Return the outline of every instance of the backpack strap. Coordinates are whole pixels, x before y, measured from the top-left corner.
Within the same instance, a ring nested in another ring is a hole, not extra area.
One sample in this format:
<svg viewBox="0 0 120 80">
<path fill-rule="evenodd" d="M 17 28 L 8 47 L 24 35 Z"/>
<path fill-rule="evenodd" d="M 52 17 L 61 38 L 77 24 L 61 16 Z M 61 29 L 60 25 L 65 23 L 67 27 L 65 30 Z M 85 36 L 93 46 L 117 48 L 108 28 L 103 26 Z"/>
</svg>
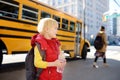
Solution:
<svg viewBox="0 0 120 80">
<path fill-rule="evenodd" d="M 42 50 L 41 51 L 40 44 L 36 42 L 37 43 L 35 43 L 41 56 L 43 61 L 45 61 L 45 52 L 46 51 Z M 42 68 L 38 68 L 36 72 L 36 79 L 34 80 L 38 80 L 39 76 L 42 71 Z"/>
<path fill-rule="evenodd" d="M 40 44 L 36 42 L 37 43 L 35 43 L 41 56 L 43 61 L 44 59 L 45 61 L 45 52 L 46 51 L 42 50 L 41 51 Z"/>
</svg>

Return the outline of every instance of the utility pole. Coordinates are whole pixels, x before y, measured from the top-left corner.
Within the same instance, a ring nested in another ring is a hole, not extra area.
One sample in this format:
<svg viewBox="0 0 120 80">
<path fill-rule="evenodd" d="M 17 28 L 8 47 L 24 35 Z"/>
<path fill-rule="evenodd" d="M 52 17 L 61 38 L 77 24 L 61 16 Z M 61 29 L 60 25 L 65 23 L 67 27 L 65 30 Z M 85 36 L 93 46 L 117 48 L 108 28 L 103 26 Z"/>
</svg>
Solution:
<svg viewBox="0 0 120 80">
<path fill-rule="evenodd" d="M 86 0 L 83 0 L 83 18 L 82 23 L 83 21 L 82 27 L 84 30 L 84 43 L 85 41 L 85 36 L 86 38 L 85 33 L 85 28 L 86 30 L 85 25 L 85 14 L 86 4 Z"/>
</svg>

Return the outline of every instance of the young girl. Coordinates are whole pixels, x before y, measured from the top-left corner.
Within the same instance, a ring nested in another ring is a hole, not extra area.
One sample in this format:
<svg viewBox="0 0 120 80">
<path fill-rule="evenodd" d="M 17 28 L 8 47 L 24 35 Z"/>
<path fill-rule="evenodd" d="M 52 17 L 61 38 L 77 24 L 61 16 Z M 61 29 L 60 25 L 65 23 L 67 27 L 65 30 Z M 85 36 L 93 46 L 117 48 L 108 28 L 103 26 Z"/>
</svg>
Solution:
<svg viewBox="0 0 120 80">
<path fill-rule="evenodd" d="M 58 72 L 57 71 L 57 67 L 61 67 L 65 66 L 66 62 L 65 58 L 63 58 L 64 61 L 59 60 L 58 57 L 59 55 L 63 55 L 64 54 L 60 53 L 60 43 L 58 39 L 56 37 L 57 32 L 58 28 L 58 24 L 57 21 L 53 20 L 55 19 L 49 18 L 43 18 L 45 19 L 41 19 L 38 25 L 37 29 L 39 33 L 40 34 L 37 34 L 32 37 L 31 44 L 33 46 L 35 46 L 35 42 L 39 43 L 40 45 L 40 49 L 44 51 L 45 51 L 45 56 L 46 56 L 44 61 L 43 61 L 41 56 L 37 48 L 38 47 L 35 47 L 34 62 L 35 67 L 38 68 L 43 68 L 43 69 L 40 75 L 39 74 L 39 79 L 37 80 L 62 80 L 62 73 Z"/>
</svg>

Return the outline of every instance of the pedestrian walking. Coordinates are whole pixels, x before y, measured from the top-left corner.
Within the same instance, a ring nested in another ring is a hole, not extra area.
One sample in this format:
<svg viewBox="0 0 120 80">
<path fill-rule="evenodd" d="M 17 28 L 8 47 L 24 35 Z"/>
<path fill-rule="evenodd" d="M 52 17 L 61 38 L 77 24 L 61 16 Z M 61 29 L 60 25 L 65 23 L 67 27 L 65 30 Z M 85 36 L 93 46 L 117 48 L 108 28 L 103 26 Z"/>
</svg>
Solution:
<svg viewBox="0 0 120 80">
<path fill-rule="evenodd" d="M 93 65 L 93 67 L 98 68 L 97 61 L 99 57 L 102 57 L 103 59 L 103 64 L 104 66 L 108 66 L 107 62 L 106 61 L 106 54 L 107 42 L 105 30 L 105 27 L 103 26 L 101 26 L 100 31 L 98 33 L 94 42 L 95 49 L 96 49 L 94 62 Z M 98 38 L 98 42 L 97 40 Z M 100 41 L 100 39 L 101 39 L 101 40 Z"/>
</svg>

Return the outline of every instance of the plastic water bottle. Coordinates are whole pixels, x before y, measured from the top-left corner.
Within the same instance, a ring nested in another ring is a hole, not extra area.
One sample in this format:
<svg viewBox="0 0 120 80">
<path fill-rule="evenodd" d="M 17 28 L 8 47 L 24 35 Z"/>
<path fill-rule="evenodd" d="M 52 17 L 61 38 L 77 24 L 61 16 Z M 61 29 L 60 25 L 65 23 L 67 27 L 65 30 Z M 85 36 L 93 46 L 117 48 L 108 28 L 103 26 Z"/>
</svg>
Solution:
<svg viewBox="0 0 120 80">
<path fill-rule="evenodd" d="M 65 65 L 62 65 L 62 67 L 57 67 L 57 72 L 62 73 L 63 73 Z M 64 60 L 61 60 L 61 64 L 63 62 L 64 64 L 65 61 L 66 60 L 62 61 Z"/>
<path fill-rule="evenodd" d="M 63 73 L 65 65 L 66 59 L 65 61 L 65 57 L 63 53 L 64 52 L 60 53 L 63 55 L 59 55 L 58 60 L 62 61 L 60 62 L 64 64 L 60 67 L 57 67 L 57 72 L 62 73 Z"/>
</svg>

